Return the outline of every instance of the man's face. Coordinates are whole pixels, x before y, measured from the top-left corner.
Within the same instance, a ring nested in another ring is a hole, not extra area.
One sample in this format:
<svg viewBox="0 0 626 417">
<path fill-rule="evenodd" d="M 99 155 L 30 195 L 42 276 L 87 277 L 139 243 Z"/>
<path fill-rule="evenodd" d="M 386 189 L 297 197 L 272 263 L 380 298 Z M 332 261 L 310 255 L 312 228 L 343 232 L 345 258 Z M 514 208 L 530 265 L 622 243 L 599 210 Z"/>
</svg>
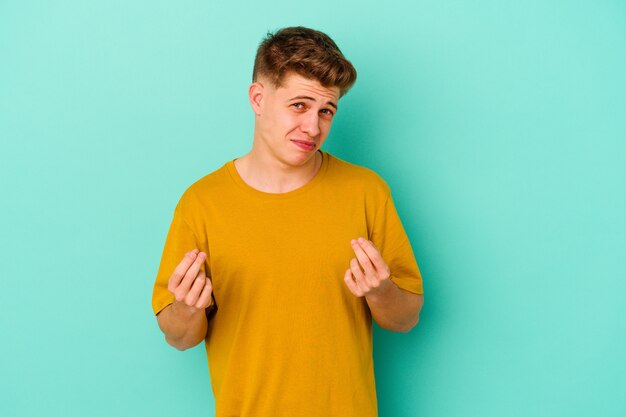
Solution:
<svg viewBox="0 0 626 417">
<path fill-rule="evenodd" d="M 301 166 L 314 157 L 317 150 L 321 147 L 330 131 L 332 121 L 337 109 L 340 92 L 338 87 L 323 87 L 318 81 L 305 78 L 299 75 L 291 73 L 285 76 L 281 87 L 276 88 L 269 82 L 261 80 L 250 87 L 250 97 L 254 110 L 257 115 L 255 129 L 255 145 L 264 156 L 275 159 L 284 164 L 291 166 Z"/>
</svg>

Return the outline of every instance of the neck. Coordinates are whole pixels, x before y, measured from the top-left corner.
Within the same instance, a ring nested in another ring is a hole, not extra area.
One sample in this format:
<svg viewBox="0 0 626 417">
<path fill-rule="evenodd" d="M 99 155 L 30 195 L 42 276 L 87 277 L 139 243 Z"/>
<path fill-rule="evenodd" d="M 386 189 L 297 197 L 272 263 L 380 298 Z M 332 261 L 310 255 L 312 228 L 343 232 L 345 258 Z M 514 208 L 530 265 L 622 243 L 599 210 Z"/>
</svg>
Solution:
<svg viewBox="0 0 626 417">
<path fill-rule="evenodd" d="M 264 192 L 273 193 L 284 193 L 292 191 L 305 185 L 315 177 L 321 166 L 322 162 L 322 155 L 320 151 L 315 152 L 315 155 L 303 164 L 298 166 L 292 166 L 273 158 L 269 155 L 260 153 L 252 149 L 249 153 L 242 157 L 235 160 L 235 166 L 240 176 L 247 184 L 256 189 Z"/>
</svg>

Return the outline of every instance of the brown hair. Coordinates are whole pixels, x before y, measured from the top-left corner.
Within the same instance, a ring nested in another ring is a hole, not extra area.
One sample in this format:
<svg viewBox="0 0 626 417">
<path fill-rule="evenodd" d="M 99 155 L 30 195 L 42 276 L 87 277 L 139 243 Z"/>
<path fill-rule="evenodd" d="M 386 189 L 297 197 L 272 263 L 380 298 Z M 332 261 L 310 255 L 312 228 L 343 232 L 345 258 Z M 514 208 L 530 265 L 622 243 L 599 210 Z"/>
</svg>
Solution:
<svg viewBox="0 0 626 417">
<path fill-rule="evenodd" d="M 257 81 L 259 77 L 267 77 L 276 87 L 280 87 L 285 75 L 290 72 L 294 72 L 306 78 L 316 80 L 324 87 L 339 87 L 341 97 L 350 89 L 356 80 L 356 71 L 350 62 L 346 59 L 332 39 L 327 35 L 319 31 L 299 26 L 283 28 L 273 34 L 269 32 L 258 48 L 255 60 L 253 74 L 253 82 Z"/>
</svg>

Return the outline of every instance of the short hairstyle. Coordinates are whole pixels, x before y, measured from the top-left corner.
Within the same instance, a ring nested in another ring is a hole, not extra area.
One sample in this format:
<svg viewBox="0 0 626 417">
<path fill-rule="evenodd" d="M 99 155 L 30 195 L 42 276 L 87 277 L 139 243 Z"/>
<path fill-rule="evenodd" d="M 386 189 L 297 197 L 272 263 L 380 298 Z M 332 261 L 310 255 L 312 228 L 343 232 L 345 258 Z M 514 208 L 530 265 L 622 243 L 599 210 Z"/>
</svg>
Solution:
<svg viewBox="0 0 626 417">
<path fill-rule="evenodd" d="M 274 33 L 269 32 L 259 46 L 256 55 L 252 79 L 255 83 L 259 77 L 267 78 L 275 87 L 280 87 L 286 74 L 293 72 L 306 78 L 316 80 L 324 87 L 339 87 L 341 97 L 350 89 L 356 80 L 356 71 L 351 62 L 346 59 L 334 41 L 327 35 L 319 31 L 299 26 L 283 28 Z"/>
</svg>

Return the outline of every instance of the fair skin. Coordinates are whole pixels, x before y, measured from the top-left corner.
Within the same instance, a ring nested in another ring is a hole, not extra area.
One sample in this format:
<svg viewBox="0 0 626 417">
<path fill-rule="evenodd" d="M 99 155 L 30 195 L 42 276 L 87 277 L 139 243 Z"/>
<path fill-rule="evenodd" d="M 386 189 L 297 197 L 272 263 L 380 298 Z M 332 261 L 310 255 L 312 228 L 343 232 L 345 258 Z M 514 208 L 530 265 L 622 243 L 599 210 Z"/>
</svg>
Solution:
<svg viewBox="0 0 626 417">
<path fill-rule="evenodd" d="M 280 88 L 262 78 L 249 86 L 249 100 L 255 115 L 255 128 L 252 148 L 250 152 L 235 161 L 236 168 L 243 180 L 254 188 L 270 193 L 284 193 L 299 188 L 311 180 L 320 168 L 322 160 L 319 150 L 329 134 L 332 122 L 337 109 L 340 92 L 338 87 L 323 87 L 317 82 L 293 74 L 285 77 Z"/>
<path fill-rule="evenodd" d="M 174 296 L 174 302 L 162 310 L 157 316 L 158 325 L 163 332 L 168 343 L 178 349 L 183 350 L 195 346 L 205 338 L 208 326 L 206 311 L 212 304 L 212 288 L 211 281 L 206 276 L 202 268 L 207 255 L 195 248 L 194 250 L 186 254 L 175 269 L 168 282 L 168 289 Z"/>
<path fill-rule="evenodd" d="M 235 161 L 235 167 L 244 181 L 254 188 L 269 193 L 286 193 L 307 184 L 317 173 L 323 161 L 318 151 L 328 136 L 338 105 L 340 94 L 339 87 L 323 87 L 319 82 L 288 73 L 279 88 L 262 78 L 251 84 L 249 91 L 249 100 L 255 115 L 255 125 L 253 145 L 250 152 Z M 343 278 L 347 288 L 355 297 L 364 297 L 376 322 L 382 327 L 392 331 L 407 332 L 418 323 L 424 296 L 402 290 L 391 281 L 391 271 L 373 243 L 362 237 L 356 237 L 350 242 L 346 242 L 353 250 L 355 257 L 347 262 L 347 269 Z M 193 347 L 205 339 L 208 325 L 206 311 L 212 304 L 212 287 L 202 268 L 207 255 L 195 248 L 182 259 L 169 280 L 168 288 L 176 300 L 158 314 L 157 319 L 168 343 L 181 350 Z"/>
</svg>

